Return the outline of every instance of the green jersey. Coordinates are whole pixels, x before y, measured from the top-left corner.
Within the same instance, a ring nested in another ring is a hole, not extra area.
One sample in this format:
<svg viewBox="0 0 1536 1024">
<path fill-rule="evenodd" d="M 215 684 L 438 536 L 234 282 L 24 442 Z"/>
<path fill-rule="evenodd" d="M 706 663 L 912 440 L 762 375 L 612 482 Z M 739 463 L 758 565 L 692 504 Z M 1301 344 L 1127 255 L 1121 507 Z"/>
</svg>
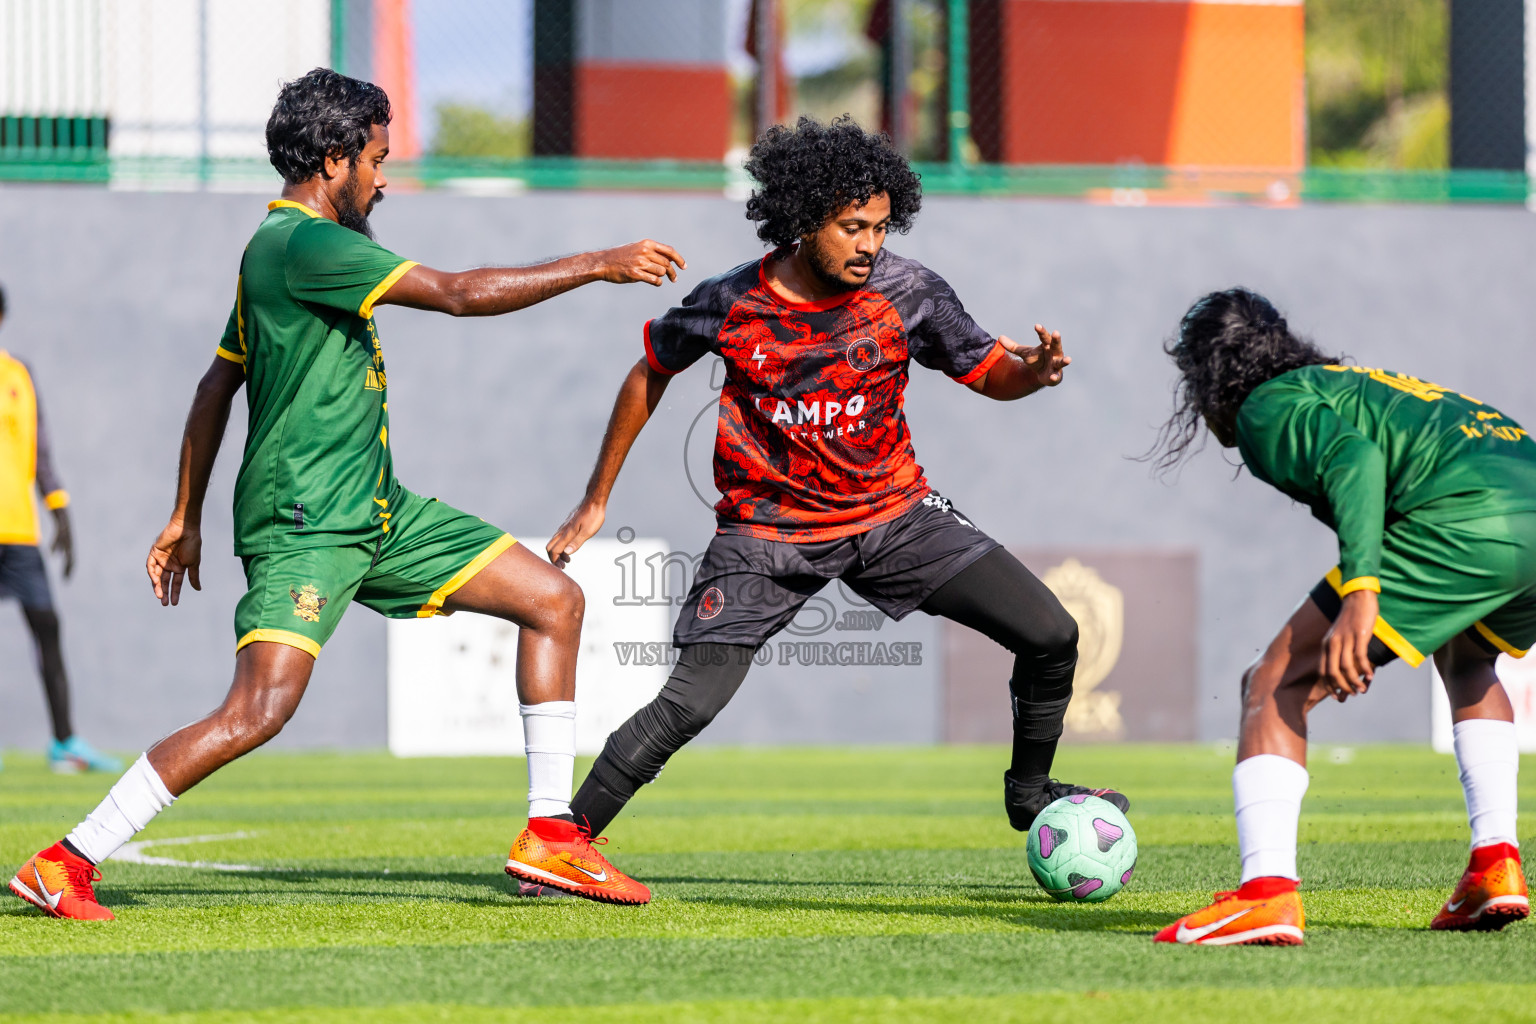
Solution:
<svg viewBox="0 0 1536 1024">
<path fill-rule="evenodd" d="M 248 436 L 234 494 L 235 552 L 240 555 L 369 541 L 388 531 L 391 509 L 400 496 L 389 450 L 386 373 L 372 314 L 373 303 L 415 264 L 294 201 L 274 201 L 242 256 L 235 302 L 217 354 L 245 367 L 249 412 Z"/>
<path fill-rule="evenodd" d="M 1451 523 L 1536 509 L 1536 446 L 1525 429 L 1486 404 L 1448 388 L 1392 371 L 1322 364 L 1288 372 L 1255 388 L 1239 409 L 1236 434 L 1240 454 L 1252 474 L 1306 505 L 1338 534 L 1342 593 L 1360 589 L 1380 590 L 1383 536 L 1387 524 L 1411 515 L 1424 523 Z"/>
</svg>

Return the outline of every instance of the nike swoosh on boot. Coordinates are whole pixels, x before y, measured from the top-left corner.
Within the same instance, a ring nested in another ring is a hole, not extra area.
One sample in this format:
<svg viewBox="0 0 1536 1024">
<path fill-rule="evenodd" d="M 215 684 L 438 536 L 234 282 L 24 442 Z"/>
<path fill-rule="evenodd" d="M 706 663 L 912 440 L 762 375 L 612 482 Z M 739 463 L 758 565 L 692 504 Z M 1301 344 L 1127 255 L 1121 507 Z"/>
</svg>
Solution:
<svg viewBox="0 0 1536 1024">
<path fill-rule="evenodd" d="M 597 882 L 602 882 L 607 881 L 608 877 L 606 870 L 595 873 L 578 864 L 571 860 L 565 862 L 571 867 L 581 872 Z"/>
<path fill-rule="evenodd" d="M 1193 943 L 1219 930 L 1229 924 L 1252 912 L 1255 907 L 1248 907 L 1220 920 L 1193 929 L 1185 927 L 1181 922 L 1176 935 L 1176 940 L 1180 943 Z"/>
<path fill-rule="evenodd" d="M 50 892 L 34 864 L 33 870 L 35 879 L 38 885 L 38 890 L 49 906 L 51 910 L 57 910 L 60 901 L 64 892 L 63 888 L 57 893 Z"/>
</svg>

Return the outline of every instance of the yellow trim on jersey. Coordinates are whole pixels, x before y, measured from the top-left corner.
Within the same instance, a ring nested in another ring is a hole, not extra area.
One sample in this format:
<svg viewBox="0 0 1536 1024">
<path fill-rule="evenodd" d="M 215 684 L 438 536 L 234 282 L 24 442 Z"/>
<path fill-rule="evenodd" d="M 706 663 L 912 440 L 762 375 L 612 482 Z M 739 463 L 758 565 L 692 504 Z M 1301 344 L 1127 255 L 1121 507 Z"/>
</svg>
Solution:
<svg viewBox="0 0 1536 1024">
<path fill-rule="evenodd" d="M 1426 657 L 1420 652 L 1383 618 L 1379 614 L 1373 627 L 1373 634 L 1411 667 L 1418 667 Z M 1340 597 L 1357 590 L 1370 589 L 1364 586 L 1354 586 L 1353 590 L 1347 591 L 1343 588 L 1367 580 L 1375 580 L 1375 577 L 1359 577 L 1344 584 L 1340 569 L 1336 566 L 1327 573 L 1326 580 Z M 1378 581 L 1376 592 L 1380 593 Z"/>
<path fill-rule="evenodd" d="M 237 277 L 237 291 L 235 303 L 235 311 L 237 327 L 237 336 L 242 355 L 247 353 L 245 323 L 242 310 L 243 282 L 243 274 Z"/>
<path fill-rule="evenodd" d="M 303 651 L 317 659 L 321 650 L 321 645 L 309 637 L 290 631 L 274 629 L 256 629 L 247 633 L 237 642 L 236 653 L 253 642 L 273 642 L 283 644 Z"/>
<path fill-rule="evenodd" d="M 240 354 L 234 353 L 220 346 L 216 347 L 216 355 L 243 367 L 245 364 L 245 357 Z"/>
<path fill-rule="evenodd" d="M 1357 591 L 1366 590 L 1381 594 L 1381 587 L 1379 578 L 1374 576 L 1362 576 L 1349 581 L 1336 588 L 1341 597 Z"/>
<path fill-rule="evenodd" d="M 405 273 L 419 265 L 417 261 L 406 260 L 392 270 L 367 296 L 358 309 L 358 315 L 366 319 L 372 316 L 374 303 L 388 291 Z"/>
<path fill-rule="evenodd" d="M 417 617 L 426 618 L 441 614 L 450 614 L 442 611 L 442 606 L 447 599 L 504 552 L 516 543 L 515 539 L 508 534 L 504 534 L 485 549 L 441 587 L 433 593 L 429 601 L 418 610 Z"/>
<path fill-rule="evenodd" d="M 283 199 L 270 201 L 267 207 L 270 212 L 280 208 L 294 208 L 302 211 L 312 218 L 320 218 L 323 216 L 306 205 L 295 201 Z"/>
<path fill-rule="evenodd" d="M 1372 633 L 1411 667 L 1417 667 L 1425 660 L 1425 655 L 1421 653 L 1389 624 L 1378 615 Z"/>
<path fill-rule="evenodd" d="M 59 489 L 44 495 L 44 504 L 50 510 L 58 510 L 66 508 L 70 502 L 70 497 L 67 491 L 63 489 Z"/>
<path fill-rule="evenodd" d="M 1481 636 L 1501 651 L 1515 658 L 1522 658 L 1528 653 L 1529 649 L 1521 650 L 1508 643 L 1496 634 L 1481 621 L 1474 622 L 1474 627 Z"/>
</svg>

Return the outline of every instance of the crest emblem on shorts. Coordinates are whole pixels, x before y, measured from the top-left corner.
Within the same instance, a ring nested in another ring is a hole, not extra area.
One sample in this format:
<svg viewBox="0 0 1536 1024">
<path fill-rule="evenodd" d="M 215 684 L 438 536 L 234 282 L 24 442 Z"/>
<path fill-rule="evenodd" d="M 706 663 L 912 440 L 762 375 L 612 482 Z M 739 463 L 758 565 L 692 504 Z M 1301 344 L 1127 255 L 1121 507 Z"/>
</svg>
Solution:
<svg viewBox="0 0 1536 1024">
<path fill-rule="evenodd" d="M 307 584 L 298 590 L 290 588 L 290 595 L 295 604 L 294 615 L 307 622 L 316 623 L 320 618 L 320 611 L 327 602 L 328 598 L 321 596 L 315 586 Z"/>
<path fill-rule="evenodd" d="M 856 339 L 849 344 L 846 354 L 849 365 L 858 372 L 867 372 L 877 367 L 882 360 L 882 352 L 880 347 L 872 338 Z"/>
<path fill-rule="evenodd" d="M 702 595 L 699 602 L 697 612 L 697 618 L 704 620 L 716 618 L 723 610 L 725 605 L 725 596 L 719 587 L 710 587 Z"/>
</svg>

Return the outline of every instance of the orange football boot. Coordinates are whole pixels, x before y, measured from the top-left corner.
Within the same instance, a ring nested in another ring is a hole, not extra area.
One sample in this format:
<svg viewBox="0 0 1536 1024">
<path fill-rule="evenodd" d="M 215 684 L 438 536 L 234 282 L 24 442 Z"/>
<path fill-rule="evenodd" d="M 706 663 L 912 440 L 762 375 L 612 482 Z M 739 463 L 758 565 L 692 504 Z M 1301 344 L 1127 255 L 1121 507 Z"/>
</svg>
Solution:
<svg viewBox="0 0 1536 1024">
<path fill-rule="evenodd" d="M 1295 880 L 1276 877 L 1261 877 L 1245 883 L 1235 892 L 1217 892 L 1213 905 L 1184 917 L 1159 931 L 1154 937 L 1155 942 L 1213 945 L 1301 945 L 1304 941 L 1305 917 Z"/>
<path fill-rule="evenodd" d="M 1471 852 L 1468 866 L 1451 897 L 1432 921 L 1430 928 L 1437 930 L 1497 930 L 1512 922 L 1526 918 L 1529 913 L 1529 901 L 1526 881 L 1523 875 L 1518 848 L 1511 844 L 1497 843 L 1475 848 Z"/>
<path fill-rule="evenodd" d="M 521 883 L 530 883 L 600 902 L 631 905 L 647 904 L 651 898 L 650 889 L 617 869 L 593 847 L 593 839 L 586 828 L 562 819 L 533 817 L 513 844 L 505 870 Z M 520 885 L 520 894 L 528 890 Z"/>
<path fill-rule="evenodd" d="M 114 914 L 98 902 L 92 884 L 102 878 L 95 865 L 71 852 L 61 844 L 56 844 L 36 854 L 24 864 L 10 882 L 10 889 L 17 896 L 59 918 L 104 921 L 114 920 Z"/>
</svg>

